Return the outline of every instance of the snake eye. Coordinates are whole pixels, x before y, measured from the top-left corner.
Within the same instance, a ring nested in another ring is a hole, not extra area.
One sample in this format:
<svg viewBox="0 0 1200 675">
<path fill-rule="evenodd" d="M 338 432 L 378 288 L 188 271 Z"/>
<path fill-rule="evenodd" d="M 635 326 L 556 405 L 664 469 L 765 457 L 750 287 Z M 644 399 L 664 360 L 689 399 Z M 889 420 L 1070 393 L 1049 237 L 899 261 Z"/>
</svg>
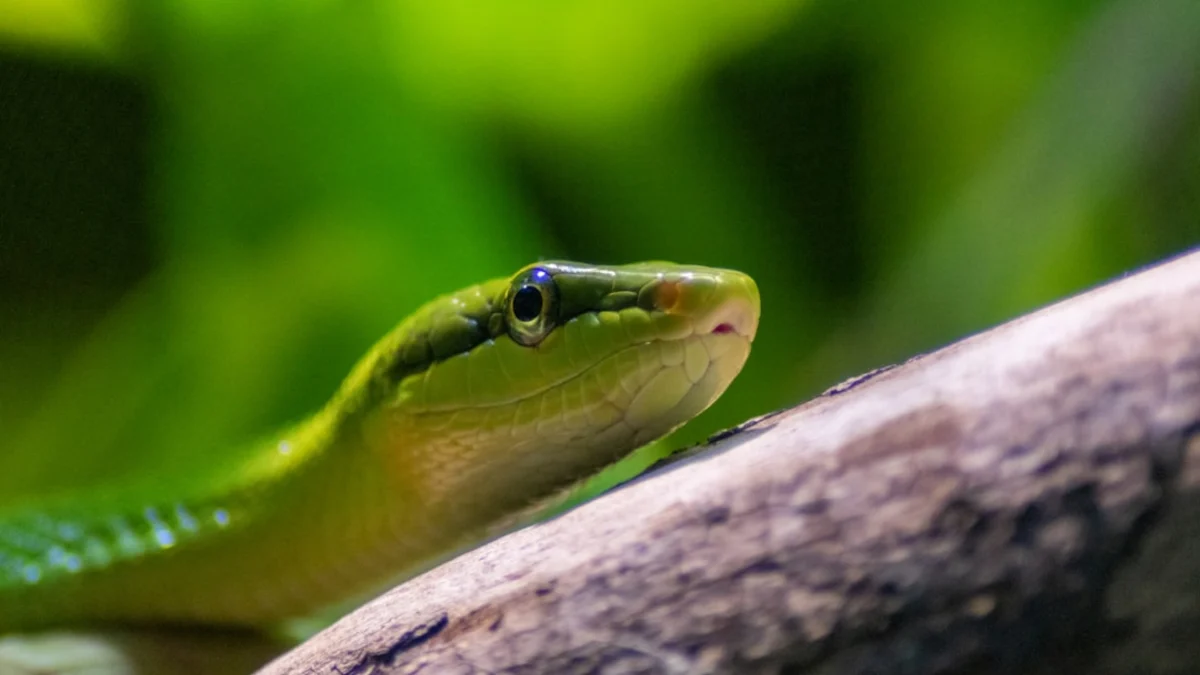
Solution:
<svg viewBox="0 0 1200 675">
<path fill-rule="evenodd" d="M 538 267 L 518 277 L 510 287 L 507 314 L 508 331 L 511 338 L 518 343 L 525 346 L 537 345 L 553 329 L 557 302 L 557 288 L 551 275 L 545 269 Z"/>
<path fill-rule="evenodd" d="M 512 306 L 513 315 L 518 321 L 525 322 L 534 321 L 541 313 L 543 305 L 542 292 L 535 286 L 527 285 L 521 287 L 514 296 Z"/>
</svg>

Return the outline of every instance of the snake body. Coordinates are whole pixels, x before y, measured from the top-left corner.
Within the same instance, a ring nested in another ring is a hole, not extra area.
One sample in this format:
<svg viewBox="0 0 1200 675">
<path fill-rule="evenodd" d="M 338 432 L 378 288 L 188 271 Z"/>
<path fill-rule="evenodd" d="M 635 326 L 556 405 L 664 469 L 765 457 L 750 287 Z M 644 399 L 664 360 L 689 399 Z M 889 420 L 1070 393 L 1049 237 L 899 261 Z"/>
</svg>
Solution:
<svg viewBox="0 0 1200 675">
<path fill-rule="evenodd" d="M 120 623 L 262 625 L 305 614 L 378 586 L 406 569 L 475 541 L 500 520 L 553 494 L 683 423 L 710 405 L 741 370 L 757 328 L 759 293 L 749 276 L 728 270 L 654 262 L 612 267 L 545 261 L 434 300 L 412 314 L 368 352 L 321 411 L 263 441 L 242 465 L 191 476 L 152 476 L 126 484 L 51 496 L 0 512 L 0 633 L 58 626 Z"/>
</svg>

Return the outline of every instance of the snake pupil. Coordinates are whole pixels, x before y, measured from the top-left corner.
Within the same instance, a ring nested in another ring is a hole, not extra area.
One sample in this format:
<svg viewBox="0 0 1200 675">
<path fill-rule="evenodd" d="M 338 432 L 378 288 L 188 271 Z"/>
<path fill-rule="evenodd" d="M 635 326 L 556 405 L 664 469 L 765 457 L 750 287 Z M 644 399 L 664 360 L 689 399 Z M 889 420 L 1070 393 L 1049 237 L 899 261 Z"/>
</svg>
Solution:
<svg viewBox="0 0 1200 675">
<path fill-rule="evenodd" d="M 524 322 L 535 320 L 541 314 L 543 306 L 542 292 L 536 287 L 529 284 L 520 288 L 514 296 L 512 306 L 513 316 L 518 320 Z"/>
</svg>

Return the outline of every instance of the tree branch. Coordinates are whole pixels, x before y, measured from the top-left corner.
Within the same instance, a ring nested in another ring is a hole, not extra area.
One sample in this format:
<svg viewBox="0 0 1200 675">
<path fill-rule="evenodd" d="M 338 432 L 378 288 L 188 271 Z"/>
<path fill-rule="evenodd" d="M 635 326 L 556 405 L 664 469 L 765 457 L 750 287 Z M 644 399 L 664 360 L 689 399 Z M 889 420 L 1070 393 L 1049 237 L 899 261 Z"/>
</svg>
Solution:
<svg viewBox="0 0 1200 675">
<path fill-rule="evenodd" d="M 901 365 L 844 385 L 805 405 L 747 424 L 694 457 L 671 465 L 549 522 L 503 537 L 395 588 L 271 664 L 262 673 L 687 673 L 1180 672 L 1200 669 L 1200 620 L 1200 441 L 1192 441 L 1200 420 L 1200 254 L 1193 254 L 1055 305 Z"/>
</svg>

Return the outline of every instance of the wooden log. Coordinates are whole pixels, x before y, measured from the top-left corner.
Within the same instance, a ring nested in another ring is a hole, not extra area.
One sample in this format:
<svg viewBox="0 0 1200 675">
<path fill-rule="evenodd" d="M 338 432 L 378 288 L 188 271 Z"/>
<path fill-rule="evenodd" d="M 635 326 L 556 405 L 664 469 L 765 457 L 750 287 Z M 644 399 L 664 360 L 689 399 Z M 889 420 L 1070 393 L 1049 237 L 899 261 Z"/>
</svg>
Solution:
<svg viewBox="0 0 1200 675">
<path fill-rule="evenodd" d="M 709 447 L 550 521 L 508 535 L 396 587 L 262 669 L 263 674 L 306 673 L 939 673 L 1031 672 L 1164 673 L 1200 672 L 1200 488 L 1200 269 L 1200 254 L 1192 254 L 1064 301 L 899 366 L 853 380 L 802 406 L 748 423 Z"/>
</svg>

